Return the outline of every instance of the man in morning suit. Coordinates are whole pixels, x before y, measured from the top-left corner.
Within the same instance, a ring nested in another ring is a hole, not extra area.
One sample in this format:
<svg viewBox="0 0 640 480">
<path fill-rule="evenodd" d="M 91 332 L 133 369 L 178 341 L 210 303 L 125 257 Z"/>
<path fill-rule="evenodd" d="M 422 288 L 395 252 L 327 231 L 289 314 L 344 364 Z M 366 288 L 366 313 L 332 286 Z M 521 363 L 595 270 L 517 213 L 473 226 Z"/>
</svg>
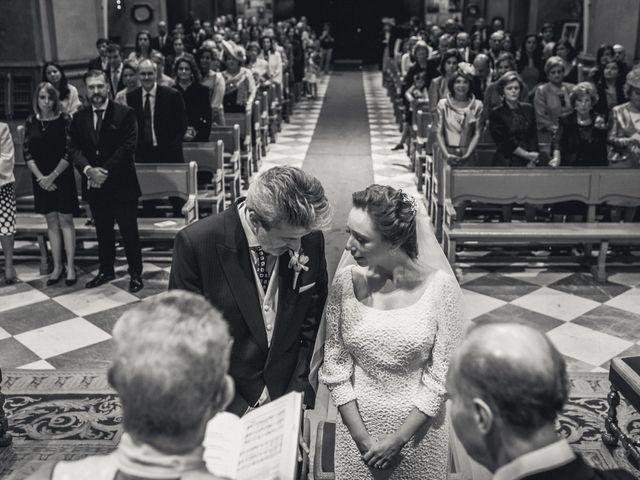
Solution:
<svg viewBox="0 0 640 480">
<path fill-rule="evenodd" d="M 319 231 L 330 223 L 332 211 L 319 180 L 294 167 L 272 167 L 250 184 L 246 199 L 242 198 L 230 208 L 221 213 L 207 217 L 183 229 L 176 238 L 169 284 L 169 289 L 183 289 L 202 294 L 223 313 L 234 339 L 229 373 L 235 381 L 236 395 L 228 409 L 239 415 L 291 391 L 307 391 L 306 404 L 313 405 L 313 394 L 308 385 L 309 365 L 316 335 L 327 294 L 327 276 L 323 234 Z"/>
<path fill-rule="evenodd" d="M 544 335 L 528 325 L 507 322 L 483 324 L 473 328 L 453 356 L 448 374 L 447 388 L 452 400 L 450 413 L 453 427 L 468 454 L 493 473 L 493 480 L 596 480 L 611 479 L 630 480 L 635 477 L 623 470 L 607 471 L 596 470 L 587 464 L 556 431 L 555 420 L 567 399 L 569 386 L 564 358 Z"/>
<path fill-rule="evenodd" d="M 135 111 L 138 124 L 138 143 L 136 151 L 136 161 L 142 163 L 178 163 L 183 162 L 182 140 L 187 128 L 187 121 L 185 105 L 182 96 L 177 90 L 157 84 L 157 68 L 155 63 L 147 58 L 138 63 L 138 75 L 142 86 L 127 94 L 127 104 Z"/>
<path fill-rule="evenodd" d="M 86 284 L 86 288 L 94 288 L 114 279 L 115 244 L 114 221 L 117 222 L 123 241 L 129 269 L 130 278 L 129 291 L 134 293 L 143 288 L 141 252 L 137 221 L 137 203 L 141 193 L 134 162 L 134 154 L 137 141 L 137 124 L 133 110 L 109 100 L 106 73 L 98 70 L 89 70 L 84 77 L 91 104 L 77 112 L 73 118 L 70 129 L 73 162 L 82 175 L 83 194 L 90 206 L 95 222 L 98 244 L 100 266 L 98 275 Z"/>
<path fill-rule="evenodd" d="M 162 20 L 158 22 L 157 29 L 158 27 L 158 36 L 151 38 L 151 48 L 158 51 L 162 53 L 165 57 L 173 53 L 173 41 L 172 37 L 168 34 L 166 22 Z"/>
<path fill-rule="evenodd" d="M 106 49 L 109 65 L 106 71 L 108 83 L 109 83 L 110 97 L 113 100 L 119 91 L 125 88 L 123 77 L 123 64 L 122 60 L 121 49 L 119 45 L 112 42 Z"/>
</svg>

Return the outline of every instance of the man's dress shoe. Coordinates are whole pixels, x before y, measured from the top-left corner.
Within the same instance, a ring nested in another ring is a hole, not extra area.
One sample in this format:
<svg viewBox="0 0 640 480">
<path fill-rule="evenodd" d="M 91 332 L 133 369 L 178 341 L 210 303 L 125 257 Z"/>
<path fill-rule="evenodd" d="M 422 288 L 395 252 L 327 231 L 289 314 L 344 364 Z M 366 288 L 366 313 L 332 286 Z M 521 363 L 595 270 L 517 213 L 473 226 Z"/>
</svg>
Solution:
<svg viewBox="0 0 640 480">
<path fill-rule="evenodd" d="M 140 276 L 132 276 L 129 285 L 129 291 L 130 293 L 134 293 L 140 291 L 144 286 L 143 282 Z"/>
<path fill-rule="evenodd" d="M 86 288 L 94 288 L 102 285 L 111 281 L 115 279 L 115 274 L 107 274 L 99 273 L 95 277 L 86 284 Z"/>
</svg>

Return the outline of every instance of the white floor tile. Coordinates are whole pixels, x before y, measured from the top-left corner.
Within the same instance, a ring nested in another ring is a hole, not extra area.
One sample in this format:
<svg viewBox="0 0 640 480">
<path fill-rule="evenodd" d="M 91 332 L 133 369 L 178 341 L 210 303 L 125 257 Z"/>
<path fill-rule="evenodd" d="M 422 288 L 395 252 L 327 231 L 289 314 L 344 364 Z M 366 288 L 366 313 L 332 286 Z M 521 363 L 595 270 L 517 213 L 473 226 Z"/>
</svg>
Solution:
<svg viewBox="0 0 640 480">
<path fill-rule="evenodd" d="M 605 303 L 607 305 L 640 315 L 640 288 L 633 288 L 610 300 Z"/>
<path fill-rule="evenodd" d="M 522 268 L 522 271 L 512 271 L 513 269 L 496 270 L 500 275 L 536 284 L 542 286 L 546 286 L 569 276 L 573 273 L 569 272 L 550 272 L 545 268 Z"/>
<path fill-rule="evenodd" d="M 50 363 L 45 360 L 39 360 L 34 362 L 17 367 L 17 369 L 42 370 L 54 370 L 55 368 Z"/>
<path fill-rule="evenodd" d="M 462 290 L 464 301 L 464 318 L 467 320 L 471 320 L 506 304 L 504 301 L 462 288 Z"/>
<path fill-rule="evenodd" d="M 97 288 L 80 290 L 76 292 L 56 297 L 52 299 L 80 317 L 137 301 L 138 298 L 119 288 L 109 283 Z"/>
<path fill-rule="evenodd" d="M 610 335 L 598 332 L 582 326 L 571 323 L 567 323 L 547 332 L 549 338 L 554 345 L 561 353 L 595 366 L 601 365 L 618 354 L 630 347 L 632 343 Z"/>
<path fill-rule="evenodd" d="M 107 340 L 111 338 L 109 334 L 87 321 L 81 318 L 76 318 L 60 322 L 14 336 L 14 338 L 20 342 L 40 357 L 45 359 Z"/>
<path fill-rule="evenodd" d="M 49 299 L 49 297 L 43 293 L 30 287 L 30 289 L 26 291 L 18 291 L 18 293 L 10 293 L 15 289 L 4 287 L 2 296 L 0 294 L 0 312 L 28 305 Z"/>
<path fill-rule="evenodd" d="M 636 286 L 640 286 L 640 273 L 616 273 L 618 274 L 611 275 L 608 279 L 609 281 L 626 285 L 634 287 Z"/>
<path fill-rule="evenodd" d="M 548 288 L 543 287 L 511 302 L 513 304 L 564 321 L 569 321 L 599 306 L 600 303 L 574 295 Z"/>
<path fill-rule="evenodd" d="M 0 340 L 8 338 L 12 337 L 11 336 L 11 334 L 9 333 L 4 329 L 0 327 Z"/>
</svg>

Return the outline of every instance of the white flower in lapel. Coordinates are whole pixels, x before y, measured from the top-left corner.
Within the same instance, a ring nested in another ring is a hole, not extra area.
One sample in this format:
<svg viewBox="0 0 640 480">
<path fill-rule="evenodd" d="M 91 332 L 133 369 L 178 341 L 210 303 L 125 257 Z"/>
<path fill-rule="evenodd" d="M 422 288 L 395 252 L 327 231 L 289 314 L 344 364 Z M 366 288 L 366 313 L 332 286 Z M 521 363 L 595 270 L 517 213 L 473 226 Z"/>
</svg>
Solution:
<svg viewBox="0 0 640 480">
<path fill-rule="evenodd" d="M 302 250 L 297 251 L 289 250 L 290 259 L 288 267 L 294 269 L 294 275 L 292 288 L 295 290 L 296 285 L 301 271 L 308 271 L 309 267 L 305 265 L 309 262 L 309 257 L 305 255 Z"/>
</svg>

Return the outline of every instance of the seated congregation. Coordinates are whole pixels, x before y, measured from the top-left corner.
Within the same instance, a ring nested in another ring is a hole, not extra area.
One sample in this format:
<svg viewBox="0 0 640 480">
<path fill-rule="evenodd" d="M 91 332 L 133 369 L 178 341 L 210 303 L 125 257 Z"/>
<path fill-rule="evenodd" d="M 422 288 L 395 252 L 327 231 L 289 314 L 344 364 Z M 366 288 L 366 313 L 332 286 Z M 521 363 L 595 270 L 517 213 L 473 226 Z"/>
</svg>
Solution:
<svg viewBox="0 0 640 480">
<path fill-rule="evenodd" d="M 608 255 L 632 262 L 631 249 L 640 242 L 639 212 L 640 196 L 636 187 L 640 174 L 640 66 L 633 67 L 627 60 L 623 45 L 601 45 L 591 69 L 578 62 L 576 48 L 564 38 L 555 38 L 552 24 L 545 24 L 540 33 L 525 36 L 517 52 L 512 35 L 505 31 L 504 21 L 497 17 L 489 28 L 480 19 L 469 34 L 452 20 L 440 25 L 422 25 L 414 21 L 404 30 L 388 22 L 383 26 L 396 43 L 386 45 L 383 60 L 384 85 L 393 104 L 397 123 L 401 124 L 402 138 L 392 150 L 407 150 L 419 190 L 424 193 L 433 224 L 452 265 L 469 250 L 492 248 L 497 255 L 506 246 L 524 247 L 537 258 L 565 254 L 571 261 L 588 264 L 599 281 L 606 280 L 605 263 Z M 596 260 L 592 260 L 592 245 L 600 245 Z"/>
</svg>

